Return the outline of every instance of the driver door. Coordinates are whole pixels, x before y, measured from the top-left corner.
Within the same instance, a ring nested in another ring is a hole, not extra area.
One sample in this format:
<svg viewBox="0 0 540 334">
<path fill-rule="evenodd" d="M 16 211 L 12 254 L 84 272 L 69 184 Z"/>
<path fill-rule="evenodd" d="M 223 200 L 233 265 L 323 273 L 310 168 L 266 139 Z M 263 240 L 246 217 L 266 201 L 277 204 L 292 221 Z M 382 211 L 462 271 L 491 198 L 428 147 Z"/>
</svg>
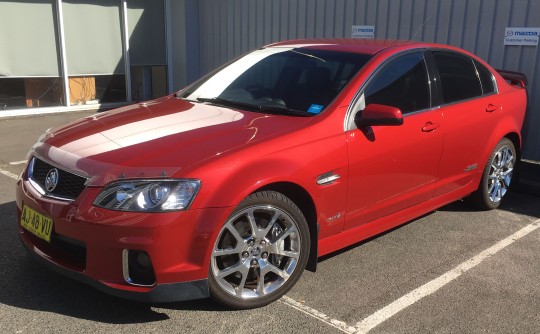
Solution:
<svg viewBox="0 0 540 334">
<path fill-rule="evenodd" d="M 353 126 L 346 134 L 348 146 L 349 174 L 345 229 L 349 229 L 378 219 L 430 199 L 433 195 L 443 142 L 441 129 L 442 125 L 442 116 L 439 108 L 431 109 L 429 78 L 423 52 L 415 52 L 401 55 L 386 62 L 369 81 L 362 93 L 357 105 L 359 116 L 367 104 L 380 104 L 399 108 L 403 115 L 403 124 L 398 126 L 379 125 L 357 128 Z"/>
</svg>

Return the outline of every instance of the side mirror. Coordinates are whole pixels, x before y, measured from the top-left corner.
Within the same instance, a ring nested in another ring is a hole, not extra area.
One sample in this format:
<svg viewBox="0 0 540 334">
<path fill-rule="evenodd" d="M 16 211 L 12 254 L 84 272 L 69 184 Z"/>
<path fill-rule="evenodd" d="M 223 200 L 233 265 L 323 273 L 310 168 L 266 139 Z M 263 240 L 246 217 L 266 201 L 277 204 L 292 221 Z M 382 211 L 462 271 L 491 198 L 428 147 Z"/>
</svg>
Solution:
<svg viewBox="0 0 540 334">
<path fill-rule="evenodd" d="M 378 126 L 382 125 L 393 126 L 398 126 L 403 124 L 403 117 L 400 109 L 395 107 L 377 104 L 370 104 L 364 108 L 363 111 L 356 113 L 354 121 L 358 128 L 370 126 Z"/>
</svg>

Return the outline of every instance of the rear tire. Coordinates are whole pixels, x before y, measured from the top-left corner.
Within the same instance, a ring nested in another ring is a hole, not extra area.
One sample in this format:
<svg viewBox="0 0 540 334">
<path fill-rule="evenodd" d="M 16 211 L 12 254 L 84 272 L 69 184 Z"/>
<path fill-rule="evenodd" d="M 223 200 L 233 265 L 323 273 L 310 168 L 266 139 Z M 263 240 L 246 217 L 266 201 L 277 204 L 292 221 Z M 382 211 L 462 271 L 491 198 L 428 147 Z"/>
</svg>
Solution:
<svg viewBox="0 0 540 334">
<path fill-rule="evenodd" d="M 310 240 L 307 222 L 297 205 L 281 193 L 270 191 L 262 191 L 250 195 L 240 203 L 222 227 L 213 248 L 209 271 L 209 287 L 211 297 L 218 302 L 234 309 L 248 309 L 264 306 L 278 299 L 291 289 L 303 272 L 309 256 Z"/>
<path fill-rule="evenodd" d="M 484 169 L 481 181 L 479 187 L 476 192 L 469 197 L 469 201 L 484 210 L 490 210 L 498 208 L 503 198 L 506 194 L 510 186 L 515 170 L 517 155 L 515 147 L 511 140 L 507 138 L 503 138 L 497 145 L 493 151 Z"/>
</svg>

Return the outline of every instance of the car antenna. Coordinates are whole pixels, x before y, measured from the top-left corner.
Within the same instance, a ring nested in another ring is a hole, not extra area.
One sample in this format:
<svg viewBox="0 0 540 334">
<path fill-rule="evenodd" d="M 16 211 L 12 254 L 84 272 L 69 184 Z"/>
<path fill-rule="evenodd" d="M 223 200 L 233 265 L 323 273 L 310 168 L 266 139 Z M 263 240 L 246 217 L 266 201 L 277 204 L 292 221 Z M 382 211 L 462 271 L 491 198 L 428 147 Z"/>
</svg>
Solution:
<svg viewBox="0 0 540 334">
<path fill-rule="evenodd" d="M 428 16 L 424 21 L 419 29 L 417 29 L 417 31 L 408 39 L 413 40 L 415 38 L 418 33 L 422 31 L 426 23 L 430 20 L 431 16 Z"/>
</svg>

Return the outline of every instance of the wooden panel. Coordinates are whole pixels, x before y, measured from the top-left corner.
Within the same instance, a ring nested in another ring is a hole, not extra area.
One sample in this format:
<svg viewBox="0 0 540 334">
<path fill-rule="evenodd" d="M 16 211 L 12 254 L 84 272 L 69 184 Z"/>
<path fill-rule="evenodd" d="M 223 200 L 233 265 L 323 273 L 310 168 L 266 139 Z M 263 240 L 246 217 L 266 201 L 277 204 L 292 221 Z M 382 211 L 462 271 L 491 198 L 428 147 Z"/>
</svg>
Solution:
<svg viewBox="0 0 540 334">
<path fill-rule="evenodd" d="M 96 99 L 96 90 L 95 77 L 85 76 L 79 77 L 70 77 L 69 80 L 70 100 L 72 105 L 83 104 L 87 101 L 94 100 Z"/>
</svg>

